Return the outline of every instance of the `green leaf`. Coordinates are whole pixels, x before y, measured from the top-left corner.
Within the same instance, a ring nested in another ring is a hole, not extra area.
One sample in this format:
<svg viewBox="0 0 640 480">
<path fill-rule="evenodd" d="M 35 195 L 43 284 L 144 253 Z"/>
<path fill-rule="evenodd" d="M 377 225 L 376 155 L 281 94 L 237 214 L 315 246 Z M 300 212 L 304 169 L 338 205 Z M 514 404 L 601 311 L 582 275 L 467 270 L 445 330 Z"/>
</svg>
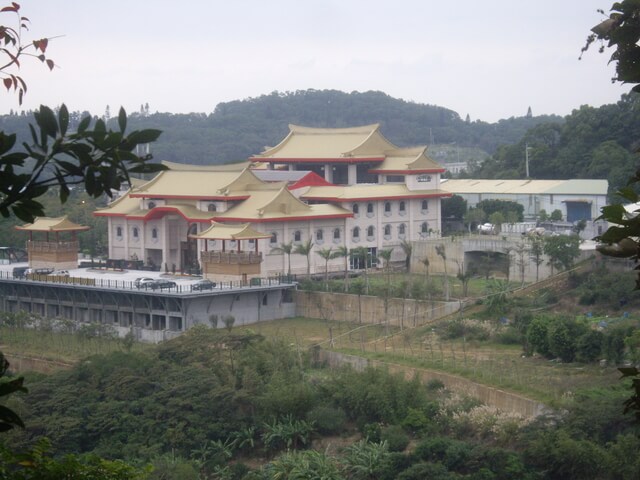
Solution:
<svg viewBox="0 0 640 480">
<path fill-rule="evenodd" d="M 77 132 L 81 134 L 85 132 L 89 126 L 91 121 L 91 117 L 87 116 L 82 119 L 79 124 L 77 130 Z"/>
<path fill-rule="evenodd" d="M 49 137 L 55 138 L 58 133 L 58 125 L 53 111 L 47 106 L 41 105 L 38 113 L 37 111 L 34 115 L 37 125 L 40 127 L 41 131 Z"/>
<path fill-rule="evenodd" d="M 5 153 L 12 149 L 16 141 L 16 134 L 6 134 L 0 130 L 0 155 Z"/>
<path fill-rule="evenodd" d="M 153 142 L 158 139 L 158 138 L 162 132 L 161 130 L 153 129 L 144 129 L 146 130 L 134 131 L 127 137 L 126 142 L 130 144 L 134 147 L 139 144 L 144 144 L 148 143 Z"/>
<path fill-rule="evenodd" d="M 2 428 L 2 424 L 7 424 L 12 425 L 8 428 L 13 428 L 13 426 L 19 426 L 24 428 L 24 424 L 20 417 L 17 414 L 7 407 L 0 405 L 0 428 Z"/>
<path fill-rule="evenodd" d="M 67 108 L 65 104 L 62 104 L 59 111 L 58 115 L 58 119 L 60 130 L 60 135 L 65 136 L 68 128 L 69 122 L 69 113 Z"/>
<path fill-rule="evenodd" d="M 120 130 L 121 133 L 124 134 L 127 124 L 127 118 L 126 113 L 123 107 L 121 107 L 119 111 L 118 118 L 118 123 Z"/>
</svg>

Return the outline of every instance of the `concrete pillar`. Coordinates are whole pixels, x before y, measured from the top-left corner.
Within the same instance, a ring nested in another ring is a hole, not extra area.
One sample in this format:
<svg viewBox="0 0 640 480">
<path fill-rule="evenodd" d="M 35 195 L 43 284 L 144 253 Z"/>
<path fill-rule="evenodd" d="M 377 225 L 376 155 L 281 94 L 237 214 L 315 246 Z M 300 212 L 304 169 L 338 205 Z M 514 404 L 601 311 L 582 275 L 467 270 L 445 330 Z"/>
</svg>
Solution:
<svg viewBox="0 0 640 480">
<path fill-rule="evenodd" d="M 357 164 L 349 164 L 348 167 L 348 185 L 355 185 L 357 182 Z"/>
</svg>

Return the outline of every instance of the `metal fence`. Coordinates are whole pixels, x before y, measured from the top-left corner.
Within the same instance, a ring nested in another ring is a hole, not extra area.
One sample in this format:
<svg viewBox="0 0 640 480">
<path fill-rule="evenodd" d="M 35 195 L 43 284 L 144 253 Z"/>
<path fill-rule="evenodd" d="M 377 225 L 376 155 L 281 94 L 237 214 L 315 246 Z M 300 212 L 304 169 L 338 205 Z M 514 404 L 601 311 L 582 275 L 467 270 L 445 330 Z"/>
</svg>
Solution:
<svg viewBox="0 0 640 480">
<path fill-rule="evenodd" d="M 45 275 L 31 274 L 20 276 L 15 276 L 10 272 L 0 272 L 0 280 L 10 280 L 24 282 L 35 282 L 39 283 L 71 285 L 94 287 L 105 289 L 111 289 L 141 291 L 179 294 L 188 293 L 200 293 L 204 294 L 222 290 L 237 289 L 249 289 L 259 287 L 265 287 L 281 285 L 292 285 L 298 281 L 295 275 L 284 275 L 269 277 L 252 278 L 247 283 L 241 280 L 213 282 L 209 285 L 201 286 L 196 283 L 185 285 L 176 283 L 170 278 L 161 278 L 147 284 L 136 285 L 135 281 L 66 276 L 60 275 Z"/>
</svg>

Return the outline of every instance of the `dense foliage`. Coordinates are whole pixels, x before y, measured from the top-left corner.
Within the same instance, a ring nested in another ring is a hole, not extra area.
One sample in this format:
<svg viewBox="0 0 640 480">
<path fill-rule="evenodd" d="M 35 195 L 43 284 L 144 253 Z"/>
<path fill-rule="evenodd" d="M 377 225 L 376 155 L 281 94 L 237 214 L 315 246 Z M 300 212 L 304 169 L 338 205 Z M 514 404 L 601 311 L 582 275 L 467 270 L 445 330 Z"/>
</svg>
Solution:
<svg viewBox="0 0 640 480">
<path fill-rule="evenodd" d="M 124 460 L 133 465 L 151 464 L 154 470 L 148 478 L 181 478 L 266 479 L 289 478 L 361 479 L 432 478 L 457 479 L 582 479 L 587 470 L 593 479 L 635 479 L 640 467 L 637 457 L 625 456 L 639 446 L 628 417 L 623 416 L 619 406 L 624 390 L 576 393 L 579 398 L 564 405 L 566 413 L 542 418 L 535 422 L 482 405 L 475 400 L 446 391 L 438 381 L 424 385 L 416 380 L 409 381 L 379 369 L 329 371 L 309 369 L 308 356 L 280 342 L 268 341 L 250 332 L 221 332 L 201 327 L 145 353 L 114 354 L 90 357 L 69 371 L 29 379 L 30 394 L 14 399 L 13 406 L 23 413 L 27 430 L 8 439 L 13 448 L 40 448 L 32 441 L 46 434 L 57 455 L 75 453 L 66 463 L 88 466 L 102 462 L 114 472 L 130 471 L 132 476 L 145 474 L 117 461 Z M 323 442 L 342 442 L 343 447 L 329 451 Z M 65 461 L 50 464 L 61 471 Z M 415 446 L 407 451 L 410 440 Z M 251 469 L 247 464 L 263 466 Z"/>
</svg>

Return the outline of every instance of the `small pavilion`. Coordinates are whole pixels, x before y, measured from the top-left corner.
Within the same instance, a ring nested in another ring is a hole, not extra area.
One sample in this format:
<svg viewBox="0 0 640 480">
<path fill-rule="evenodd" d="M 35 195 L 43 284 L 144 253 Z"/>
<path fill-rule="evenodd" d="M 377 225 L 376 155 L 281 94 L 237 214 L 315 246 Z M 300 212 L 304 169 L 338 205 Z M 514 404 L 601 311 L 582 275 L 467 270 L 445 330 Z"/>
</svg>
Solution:
<svg viewBox="0 0 640 480">
<path fill-rule="evenodd" d="M 26 244 L 29 264 L 30 268 L 52 268 L 60 270 L 65 270 L 78 268 L 78 261 L 79 243 L 77 239 L 77 232 L 87 230 L 91 227 L 76 224 L 64 216 L 55 218 L 47 217 L 36 217 L 33 223 L 14 227 L 18 230 L 29 232 L 29 237 Z"/>
<path fill-rule="evenodd" d="M 263 260 L 262 254 L 259 250 L 258 243 L 259 239 L 269 239 L 271 235 L 254 230 L 249 223 L 232 225 L 219 223 L 214 221 L 208 229 L 198 234 L 189 235 L 189 238 L 196 239 L 203 248 L 199 248 L 202 267 L 203 276 L 212 280 L 236 280 L 240 279 L 246 284 L 250 278 L 261 277 L 261 264 Z"/>
</svg>

